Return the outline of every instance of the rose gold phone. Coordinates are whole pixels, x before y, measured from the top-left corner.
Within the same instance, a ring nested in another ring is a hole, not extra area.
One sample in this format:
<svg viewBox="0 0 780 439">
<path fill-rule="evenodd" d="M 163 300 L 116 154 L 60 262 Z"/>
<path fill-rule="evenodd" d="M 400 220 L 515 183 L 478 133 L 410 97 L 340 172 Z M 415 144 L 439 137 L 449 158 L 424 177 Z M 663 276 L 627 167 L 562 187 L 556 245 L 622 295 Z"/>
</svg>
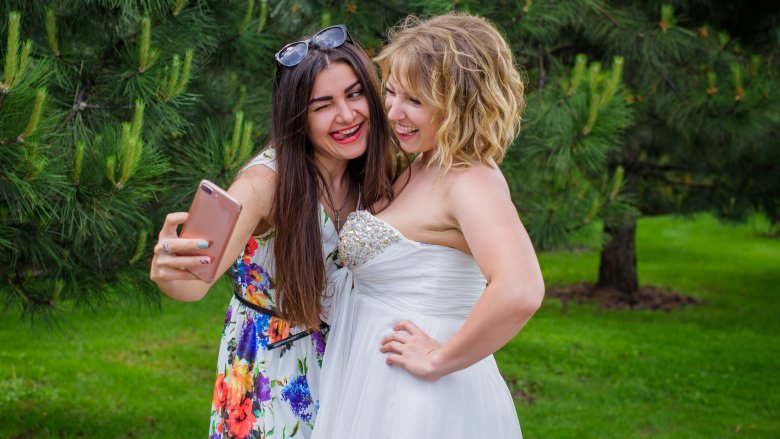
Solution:
<svg viewBox="0 0 780 439">
<path fill-rule="evenodd" d="M 208 240 L 210 246 L 206 249 L 200 250 L 192 255 L 206 255 L 211 257 L 211 263 L 188 270 L 202 280 L 209 283 L 213 281 L 239 216 L 242 207 L 239 201 L 215 184 L 207 180 L 201 180 L 190 207 L 187 221 L 183 224 L 180 235 L 181 238 Z"/>
</svg>

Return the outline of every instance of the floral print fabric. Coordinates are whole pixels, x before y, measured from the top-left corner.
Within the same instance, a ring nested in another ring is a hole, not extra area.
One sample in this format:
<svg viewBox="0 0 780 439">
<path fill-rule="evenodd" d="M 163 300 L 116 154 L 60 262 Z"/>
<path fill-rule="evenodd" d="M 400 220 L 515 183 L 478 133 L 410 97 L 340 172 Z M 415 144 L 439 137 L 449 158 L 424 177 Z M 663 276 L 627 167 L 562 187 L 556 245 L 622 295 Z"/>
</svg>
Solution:
<svg viewBox="0 0 780 439">
<path fill-rule="evenodd" d="M 221 342 L 213 396 L 209 434 L 210 439 L 237 438 L 309 438 L 319 406 L 319 377 L 328 330 L 317 331 L 311 335 L 269 351 L 266 347 L 304 329 L 291 326 L 286 320 L 261 313 L 245 306 L 234 297 L 228 306 Z M 273 253 L 274 233 L 272 229 L 263 235 L 250 237 L 244 250 L 231 269 L 235 289 L 245 300 L 276 312 Z M 337 235 L 328 217 L 321 211 L 321 230 L 327 274 L 338 269 L 336 259 Z M 261 164 L 275 169 L 273 150 L 269 149 L 260 154 L 247 167 Z"/>
</svg>

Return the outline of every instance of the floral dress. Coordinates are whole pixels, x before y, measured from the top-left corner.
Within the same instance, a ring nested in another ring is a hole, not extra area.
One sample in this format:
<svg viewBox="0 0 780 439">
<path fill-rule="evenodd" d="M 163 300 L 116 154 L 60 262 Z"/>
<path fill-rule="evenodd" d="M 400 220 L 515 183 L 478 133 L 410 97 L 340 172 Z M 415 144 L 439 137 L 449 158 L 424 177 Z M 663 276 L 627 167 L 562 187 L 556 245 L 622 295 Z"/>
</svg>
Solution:
<svg viewBox="0 0 780 439">
<path fill-rule="evenodd" d="M 326 327 L 301 338 L 303 330 L 278 317 L 276 312 L 274 274 L 275 270 L 273 251 L 275 230 L 273 228 L 261 236 L 252 236 L 232 268 L 235 294 L 228 307 L 219 352 L 216 383 L 214 389 L 209 432 L 210 439 L 225 438 L 309 438 L 319 406 L 319 379 L 327 332 Z M 321 232 L 327 274 L 337 270 L 337 253 L 338 237 L 332 222 L 321 208 Z M 250 162 L 245 168 L 262 164 L 276 171 L 273 149 L 267 149 Z M 266 308 L 266 312 L 255 308 Z"/>
</svg>

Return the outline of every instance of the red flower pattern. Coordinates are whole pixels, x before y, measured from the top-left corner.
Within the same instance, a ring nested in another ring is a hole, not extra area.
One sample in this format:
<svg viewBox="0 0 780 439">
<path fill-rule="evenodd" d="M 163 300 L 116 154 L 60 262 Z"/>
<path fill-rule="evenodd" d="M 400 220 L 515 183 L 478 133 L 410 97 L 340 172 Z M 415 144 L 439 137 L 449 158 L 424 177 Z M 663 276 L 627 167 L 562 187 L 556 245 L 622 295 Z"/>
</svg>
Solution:
<svg viewBox="0 0 780 439">
<path fill-rule="evenodd" d="M 248 242 L 245 248 L 245 252 L 244 254 L 245 258 L 251 258 L 259 248 L 259 244 L 254 236 L 253 236 L 251 237 L 250 237 Z"/>
<path fill-rule="evenodd" d="M 272 343 L 282 340 L 288 337 L 290 332 L 290 322 L 286 320 L 275 317 L 271 317 L 269 325 L 269 342 Z"/>
<path fill-rule="evenodd" d="M 229 409 L 229 417 L 227 421 L 229 428 L 228 434 L 231 438 L 242 439 L 249 437 L 249 435 L 253 426 L 256 421 L 256 418 L 252 411 L 252 401 L 248 398 L 244 398 L 242 402 L 237 406 Z"/>
<path fill-rule="evenodd" d="M 219 374 L 215 384 L 212 402 L 213 410 L 219 411 L 226 405 L 228 392 L 228 387 L 224 380 L 224 374 Z"/>
</svg>

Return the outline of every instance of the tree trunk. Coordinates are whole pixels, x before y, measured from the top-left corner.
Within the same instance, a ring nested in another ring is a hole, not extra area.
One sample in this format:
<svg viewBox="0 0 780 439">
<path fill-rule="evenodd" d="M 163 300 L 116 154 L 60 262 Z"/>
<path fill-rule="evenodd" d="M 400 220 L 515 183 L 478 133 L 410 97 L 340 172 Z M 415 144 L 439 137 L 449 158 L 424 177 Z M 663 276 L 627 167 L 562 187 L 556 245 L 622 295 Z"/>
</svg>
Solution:
<svg viewBox="0 0 780 439">
<path fill-rule="evenodd" d="M 638 282 L 635 237 L 636 227 L 636 218 L 631 218 L 628 222 L 617 226 L 605 224 L 604 232 L 608 240 L 601 253 L 598 282 L 596 288 L 609 288 L 617 290 L 629 296 L 633 296 L 638 290 Z"/>
</svg>

